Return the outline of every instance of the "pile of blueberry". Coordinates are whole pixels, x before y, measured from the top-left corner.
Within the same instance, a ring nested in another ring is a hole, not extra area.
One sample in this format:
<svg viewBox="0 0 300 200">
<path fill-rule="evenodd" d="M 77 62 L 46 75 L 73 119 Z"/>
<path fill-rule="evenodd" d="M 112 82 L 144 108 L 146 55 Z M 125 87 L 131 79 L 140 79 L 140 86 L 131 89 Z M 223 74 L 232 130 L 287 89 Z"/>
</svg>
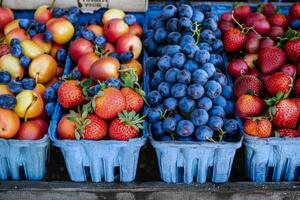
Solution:
<svg viewBox="0 0 300 200">
<path fill-rule="evenodd" d="M 240 129 L 237 120 L 235 120 L 235 109 L 232 96 L 232 90 L 227 76 L 223 73 L 224 69 L 224 63 L 222 55 L 223 51 L 223 44 L 221 40 L 221 33 L 217 26 L 218 16 L 212 12 L 209 6 L 205 5 L 194 7 L 188 4 L 168 4 L 163 7 L 159 15 L 154 17 L 149 24 L 148 30 L 145 34 L 144 46 L 149 56 L 146 61 L 146 66 L 149 70 L 150 74 L 150 91 L 147 96 L 149 106 L 146 111 L 148 121 L 151 123 L 151 130 L 154 138 L 158 140 L 165 141 L 177 140 L 182 141 L 235 141 L 239 139 L 240 135 Z"/>
</svg>

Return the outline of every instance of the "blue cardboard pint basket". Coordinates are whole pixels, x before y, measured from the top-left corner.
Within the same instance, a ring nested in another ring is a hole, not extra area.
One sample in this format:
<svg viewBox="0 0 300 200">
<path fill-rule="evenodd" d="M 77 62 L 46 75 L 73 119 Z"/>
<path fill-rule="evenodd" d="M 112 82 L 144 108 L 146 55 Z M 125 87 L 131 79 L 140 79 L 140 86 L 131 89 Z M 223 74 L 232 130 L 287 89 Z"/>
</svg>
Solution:
<svg viewBox="0 0 300 200">
<path fill-rule="evenodd" d="M 68 173 L 71 180 L 77 182 L 81 182 L 90 180 L 93 182 L 112 182 L 116 181 L 125 182 L 130 182 L 135 179 L 140 149 L 145 143 L 147 139 L 146 131 L 144 131 L 142 136 L 125 141 L 109 140 L 92 141 L 90 140 L 81 140 L 77 141 L 71 140 L 60 140 L 57 136 L 57 125 L 64 113 L 63 108 L 57 103 L 49 129 L 50 137 L 54 145 L 60 148 L 63 155 Z M 84 14 L 79 17 L 79 23 L 85 24 L 88 20 L 93 18 L 100 19 L 105 10 L 104 8 L 92 14 Z M 65 67 L 64 74 L 68 74 L 71 70 L 73 66 L 70 58 L 68 55 Z M 144 13 L 132 13 L 136 16 L 138 21 L 142 26 L 144 23 Z M 146 75 L 144 72 L 144 78 Z"/>
</svg>

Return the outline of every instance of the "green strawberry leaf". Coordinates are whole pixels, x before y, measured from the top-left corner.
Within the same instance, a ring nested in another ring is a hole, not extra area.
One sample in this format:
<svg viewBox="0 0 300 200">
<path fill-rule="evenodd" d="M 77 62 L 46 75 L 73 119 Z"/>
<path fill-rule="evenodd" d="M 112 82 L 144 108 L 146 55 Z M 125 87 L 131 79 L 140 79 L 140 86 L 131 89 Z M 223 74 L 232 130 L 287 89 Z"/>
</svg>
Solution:
<svg viewBox="0 0 300 200">
<path fill-rule="evenodd" d="M 267 106 L 271 106 L 274 105 L 274 102 L 272 98 L 268 99 L 267 100 L 266 98 L 265 103 Z"/>
<path fill-rule="evenodd" d="M 75 136 L 76 140 L 80 140 L 81 136 L 77 128 L 75 130 Z"/>
<path fill-rule="evenodd" d="M 277 107 L 273 106 L 269 108 L 269 113 L 272 115 L 270 116 L 274 116 L 276 113 L 276 108 Z"/>
<path fill-rule="evenodd" d="M 283 93 L 283 91 L 282 93 L 281 91 L 277 93 L 276 96 L 277 100 L 283 99 L 282 98 L 284 94 Z"/>
<path fill-rule="evenodd" d="M 76 112 L 72 110 L 70 110 L 71 117 L 76 119 L 78 117 Z"/>
<path fill-rule="evenodd" d="M 247 90 L 246 94 L 248 94 L 254 96 L 255 96 L 255 94 L 253 90 L 252 89 L 248 89 L 250 90 Z"/>
<path fill-rule="evenodd" d="M 87 111 L 83 111 L 82 116 L 80 116 L 84 119 L 86 119 L 88 115 L 88 112 Z"/>
<path fill-rule="evenodd" d="M 283 99 L 285 99 L 289 97 L 290 93 L 288 92 L 284 94 Z"/>
<path fill-rule="evenodd" d="M 280 137 L 280 133 L 276 131 L 274 131 L 274 136 L 276 137 Z"/>
</svg>

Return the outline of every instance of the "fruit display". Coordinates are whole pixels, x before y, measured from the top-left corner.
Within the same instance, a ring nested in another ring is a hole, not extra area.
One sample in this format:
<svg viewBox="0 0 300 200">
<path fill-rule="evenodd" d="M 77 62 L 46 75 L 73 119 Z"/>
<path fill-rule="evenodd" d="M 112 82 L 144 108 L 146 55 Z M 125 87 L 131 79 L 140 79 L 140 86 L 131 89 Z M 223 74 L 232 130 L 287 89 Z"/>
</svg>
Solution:
<svg viewBox="0 0 300 200">
<path fill-rule="evenodd" d="M 183 4 L 177 5 L 170 4 L 163 7 L 160 14 L 153 17 L 149 24 L 149 30 L 145 33 L 144 46 L 149 56 L 145 62 L 150 74 L 150 90 L 147 96 L 147 102 L 150 104 L 146 111 L 147 119 L 151 124 L 151 131 L 155 140 L 166 141 L 170 141 L 174 140 L 181 141 L 238 141 L 240 137 L 240 130 L 239 125 L 235 117 L 235 112 L 233 100 L 233 93 L 231 83 L 225 72 L 223 56 L 223 43 L 221 40 L 221 32 L 217 25 L 218 16 L 212 12 L 208 6 L 193 7 L 188 4 Z"/>
<path fill-rule="evenodd" d="M 248 4 L 239 5 L 230 12 L 223 13 L 219 20 L 218 25 L 223 34 L 223 39 L 224 47 L 227 52 L 230 61 L 227 68 L 228 72 L 235 81 L 233 89 L 233 93 L 236 99 L 236 111 L 239 116 L 244 122 L 244 132 L 249 135 L 263 138 L 272 137 L 298 137 L 300 133 L 298 129 L 299 125 L 300 108 L 299 99 L 299 88 L 300 76 L 299 72 L 300 58 L 300 37 L 299 26 L 295 25 L 299 17 L 300 12 L 299 7 L 299 3 L 292 4 L 287 16 L 276 11 L 276 7 L 271 3 L 264 4 L 256 11 L 252 10 Z"/>
<path fill-rule="evenodd" d="M 122 10 L 115 9 L 107 10 L 100 21 L 93 19 L 84 25 L 77 25 L 75 29 L 75 39 L 70 43 L 69 52 L 70 56 L 74 63 L 75 68 L 71 70 L 69 74 L 62 76 L 62 83 L 58 88 L 56 94 L 54 89 L 53 98 L 56 95 L 61 106 L 65 109 L 66 115 L 61 118 L 57 127 L 57 134 L 59 139 L 67 139 L 72 140 L 76 139 L 95 140 L 109 139 L 116 140 L 128 140 L 140 136 L 141 129 L 143 128 L 144 117 L 139 114 L 144 104 L 144 93 L 140 85 L 143 69 L 138 59 L 140 56 L 142 48 L 141 36 L 143 31 L 142 27 L 139 25 L 135 16 L 131 14 L 125 14 Z"/>
</svg>

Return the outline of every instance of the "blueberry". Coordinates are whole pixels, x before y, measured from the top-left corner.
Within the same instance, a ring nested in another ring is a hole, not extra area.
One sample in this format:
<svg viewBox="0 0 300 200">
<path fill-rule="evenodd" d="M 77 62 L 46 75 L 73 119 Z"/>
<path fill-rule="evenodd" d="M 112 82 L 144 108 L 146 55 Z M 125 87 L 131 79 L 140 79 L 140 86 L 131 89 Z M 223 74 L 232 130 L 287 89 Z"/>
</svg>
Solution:
<svg viewBox="0 0 300 200">
<path fill-rule="evenodd" d="M 192 59 L 194 58 L 195 54 L 199 49 L 199 47 L 197 45 L 193 44 L 188 44 L 186 45 L 182 48 L 182 52 L 186 55 L 187 58 Z"/>
<path fill-rule="evenodd" d="M 94 32 L 90 30 L 85 29 L 85 30 L 82 31 L 82 37 L 86 39 L 86 40 L 93 41 L 95 36 Z"/>
<path fill-rule="evenodd" d="M 55 18 L 63 16 L 65 12 L 63 8 L 53 8 L 52 13 L 53 17 L 57 17 Z"/>
<path fill-rule="evenodd" d="M 171 95 L 177 99 L 179 99 L 185 96 L 186 96 L 187 88 L 187 86 L 185 84 L 181 83 L 176 83 L 171 89 Z"/>
<path fill-rule="evenodd" d="M 212 80 L 214 80 L 218 82 L 221 86 L 226 86 L 228 84 L 228 80 L 225 74 L 219 72 L 215 72 L 213 76 L 212 75 Z"/>
<path fill-rule="evenodd" d="M 154 106 L 160 104 L 162 100 L 162 96 L 161 95 L 158 91 L 154 90 L 150 92 L 147 96 L 148 103 L 152 106 Z"/>
<path fill-rule="evenodd" d="M 132 14 L 127 14 L 124 18 L 124 22 L 129 25 L 133 25 L 137 20 L 135 16 Z"/>
<path fill-rule="evenodd" d="M 12 45 L 11 51 L 11 55 L 18 58 L 22 56 L 23 52 L 22 47 L 19 45 L 14 45 L 13 47 Z"/>
<path fill-rule="evenodd" d="M 121 89 L 121 83 L 120 79 L 112 78 L 110 78 L 104 82 L 107 87 L 113 87 L 117 89 Z"/>
<path fill-rule="evenodd" d="M 226 99 L 222 96 L 218 96 L 212 99 L 214 105 L 220 106 L 224 108 L 226 107 Z"/>
<path fill-rule="evenodd" d="M 183 116 L 177 113 L 177 114 L 174 115 L 174 117 L 176 120 L 178 122 L 184 119 Z"/>
<path fill-rule="evenodd" d="M 216 70 L 215 66 L 211 63 L 205 63 L 205 64 L 201 66 L 201 70 L 202 68 L 207 74 L 210 79 L 214 74 L 216 71 Z"/>
<path fill-rule="evenodd" d="M 63 48 L 59 48 L 61 49 L 58 49 L 56 53 L 56 57 L 57 61 L 61 62 L 65 62 L 65 61 L 67 57 L 67 51 Z"/>
<path fill-rule="evenodd" d="M 231 100 L 233 96 L 233 91 L 231 86 L 227 85 L 224 85 L 226 86 L 223 86 L 221 95 L 227 100 Z"/>
<path fill-rule="evenodd" d="M 36 83 L 34 79 L 30 78 L 25 78 L 21 81 L 22 83 L 22 85 L 23 89 L 28 90 L 32 90 L 36 87 Z"/>
<path fill-rule="evenodd" d="M 196 100 L 196 99 L 200 99 L 203 95 L 204 93 L 204 89 L 202 85 L 197 83 L 195 83 L 190 85 L 189 85 L 187 89 L 187 93 L 189 97 Z"/>
<path fill-rule="evenodd" d="M 34 37 L 37 33 L 38 32 L 34 29 L 30 29 L 28 32 L 28 34 L 30 37 Z"/>
<path fill-rule="evenodd" d="M 160 121 L 157 122 L 152 124 L 151 126 L 151 130 L 154 136 L 160 137 L 164 135 L 164 132 L 162 124 L 164 124 Z"/>
<path fill-rule="evenodd" d="M 201 36 L 201 40 L 207 42 L 208 44 L 212 44 L 216 39 L 216 38 L 211 30 L 207 29 L 206 29 L 202 31 L 200 35 Z"/>
<path fill-rule="evenodd" d="M 198 83 L 202 85 L 205 85 L 207 82 L 209 78 L 208 74 L 207 73 L 207 72 L 202 69 L 198 69 L 194 71 L 192 75 L 192 80 L 194 83 Z"/>
<path fill-rule="evenodd" d="M 1 95 L 0 96 L 0 107 L 4 109 L 8 109 L 12 110 L 15 106 L 17 102 L 15 97 L 12 95 L 7 94 L 3 94 Z"/>
<path fill-rule="evenodd" d="M 51 87 L 52 87 L 56 92 L 62 83 L 62 81 L 58 81 L 54 83 Z"/>
<path fill-rule="evenodd" d="M 78 15 L 80 13 L 80 9 L 78 7 L 74 6 L 72 8 L 71 6 L 68 10 L 69 15 L 70 14 L 74 14 Z"/>
<path fill-rule="evenodd" d="M 198 50 L 195 54 L 194 58 L 197 63 L 201 65 L 202 65 L 208 62 L 210 58 L 210 53 L 206 50 Z"/>
<path fill-rule="evenodd" d="M 218 28 L 214 31 L 213 32 L 214 36 L 217 38 L 221 38 L 222 34 L 220 29 Z"/>
<path fill-rule="evenodd" d="M 168 44 L 174 44 L 172 45 L 178 44 L 181 38 L 181 34 L 178 32 L 172 32 L 168 34 L 167 40 Z"/>
<path fill-rule="evenodd" d="M 183 97 L 178 103 L 179 110 L 184 113 L 191 113 L 195 108 L 195 101 L 189 98 L 185 97 Z"/>
<path fill-rule="evenodd" d="M 172 58 L 171 60 L 171 64 L 172 66 L 180 69 L 183 68 L 184 65 L 186 60 L 186 56 L 182 53 L 176 53 Z"/>
<path fill-rule="evenodd" d="M 222 92 L 222 87 L 218 82 L 213 80 L 209 80 L 205 85 L 205 92 L 206 96 L 211 97 L 209 98 L 213 98 L 220 95 Z"/>
<path fill-rule="evenodd" d="M 178 9 L 178 13 L 180 17 L 186 17 L 190 19 L 192 18 L 193 14 L 193 8 L 189 5 L 185 4 L 181 4 Z"/>
<path fill-rule="evenodd" d="M 191 141 L 193 141 L 193 137 L 191 136 L 187 136 L 189 137 L 179 137 L 175 140 L 186 142 Z"/>
<path fill-rule="evenodd" d="M 46 89 L 44 95 L 44 99 L 45 97 L 46 102 L 52 102 L 56 101 L 57 97 L 57 94 L 54 88 L 50 87 Z"/>
<path fill-rule="evenodd" d="M 165 20 L 168 19 L 176 15 L 177 11 L 177 7 L 171 4 L 164 6 L 162 10 L 160 15 L 164 21 Z"/>
<path fill-rule="evenodd" d="M 226 120 L 223 127 L 225 132 L 228 134 L 235 134 L 239 133 L 240 130 L 239 125 L 237 121 L 238 120 L 232 119 L 228 119 L 230 120 Z"/>
<path fill-rule="evenodd" d="M 9 83 L 11 80 L 11 76 L 9 72 L 5 71 L 0 71 L 0 83 L 3 83 L 1 84 L 5 83 Z"/>
<path fill-rule="evenodd" d="M 235 114 L 235 106 L 233 102 L 231 101 L 226 101 L 226 106 L 224 110 L 225 110 L 226 117 L 227 116 L 234 116 Z"/>
<path fill-rule="evenodd" d="M 37 27 L 36 28 L 37 32 L 41 33 L 44 32 L 45 32 L 46 28 L 46 27 L 45 23 L 39 23 Z"/>
<path fill-rule="evenodd" d="M 197 140 L 201 141 L 205 141 L 209 138 L 212 138 L 214 133 L 214 131 L 210 128 L 207 126 L 203 125 L 201 126 L 200 126 L 196 129 L 195 134 L 195 138 L 196 136 Z"/>
<path fill-rule="evenodd" d="M 110 52 L 108 56 L 114 58 L 119 59 L 119 54 L 115 52 L 111 52 L 111 54 Z"/>
<path fill-rule="evenodd" d="M 23 84 L 19 81 L 15 80 L 11 80 L 8 84 L 8 88 L 12 93 L 16 94 L 22 91 L 23 90 L 22 85 Z"/>
<path fill-rule="evenodd" d="M 217 116 L 221 118 L 224 118 L 225 116 L 225 112 L 223 107 L 219 106 L 216 106 L 212 107 L 212 108 L 209 112 L 210 116 Z"/>
<path fill-rule="evenodd" d="M 187 17 L 183 17 L 179 19 L 178 24 L 178 29 L 182 31 L 188 31 L 192 29 L 193 27 L 192 21 L 188 18 Z"/>
<path fill-rule="evenodd" d="M 223 42 L 219 39 L 218 39 L 214 41 L 212 45 L 212 48 L 214 53 L 221 53 L 223 50 Z"/>
<path fill-rule="evenodd" d="M 292 29 L 296 29 L 295 30 L 300 28 L 300 19 L 295 19 L 291 21 L 290 25 Z"/>
<path fill-rule="evenodd" d="M 88 91 L 92 96 L 97 95 L 98 91 L 99 92 L 101 88 L 102 87 L 98 84 L 90 88 L 89 89 Z"/>
<path fill-rule="evenodd" d="M 106 40 L 104 36 L 96 36 L 94 42 L 97 46 L 102 47 L 104 47 L 105 43 L 106 45 Z"/>
<path fill-rule="evenodd" d="M 176 131 L 176 132 L 178 135 L 186 137 L 192 135 L 194 131 L 195 128 L 192 122 L 188 120 L 183 120 L 179 121 L 179 122 L 177 126 Z"/>
<path fill-rule="evenodd" d="M 145 62 L 145 68 L 149 69 L 150 72 L 152 72 L 156 69 L 158 60 L 159 60 L 159 57 L 148 57 Z"/>
<path fill-rule="evenodd" d="M 154 36 L 154 38 L 155 42 L 160 43 L 164 43 L 167 38 L 168 34 L 168 31 L 164 28 L 159 28 L 155 31 Z"/>
<path fill-rule="evenodd" d="M 172 18 L 168 20 L 166 24 L 166 29 L 170 32 L 174 32 L 178 31 L 177 27 L 179 19 L 178 21 L 178 18 Z"/>
<path fill-rule="evenodd" d="M 199 68 L 198 63 L 191 59 L 189 61 L 188 59 L 183 67 L 183 69 L 190 71 L 192 73 Z"/>
<path fill-rule="evenodd" d="M 177 101 L 174 97 L 170 97 L 166 99 L 165 99 L 163 103 L 165 111 L 166 110 L 171 111 L 175 111 L 177 106 Z"/>
<path fill-rule="evenodd" d="M 159 140 L 163 141 L 168 142 L 166 141 L 170 141 L 174 140 L 170 137 L 172 136 L 166 135 L 160 138 L 162 139 Z"/>
<path fill-rule="evenodd" d="M 53 39 L 53 34 L 49 31 L 45 31 L 43 35 L 43 40 L 44 38 L 45 42 L 51 42 Z"/>
<path fill-rule="evenodd" d="M 176 68 L 171 68 L 167 70 L 165 74 L 165 80 L 170 83 L 175 83 L 176 81 L 177 74 L 181 71 L 180 70 Z"/>
<path fill-rule="evenodd" d="M 219 19 L 217 14 L 213 12 L 207 12 L 206 14 L 205 12 L 205 17 L 209 19 L 211 19 L 217 22 Z"/>
<path fill-rule="evenodd" d="M 19 27 L 26 30 L 29 28 L 30 24 L 30 20 L 28 19 L 19 19 Z"/>
<path fill-rule="evenodd" d="M 167 82 L 163 82 L 159 84 L 157 89 L 160 93 L 162 97 L 168 97 L 170 96 L 171 84 Z"/>
<path fill-rule="evenodd" d="M 160 110 L 159 110 L 155 108 L 147 108 L 146 111 L 147 120 L 151 123 L 154 123 L 160 120 L 161 113 Z"/>
<path fill-rule="evenodd" d="M 164 72 L 168 70 L 170 67 L 171 69 L 171 57 L 166 55 L 166 56 L 161 57 L 158 62 L 157 64 L 159 69 Z"/>
<path fill-rule="evenodd" d="M 153 75 L 153 77 L 151 81 L 151 86 L 154 88 L 156 88 L 160 83 L 164 81 L 164 74 L 163 72 L 159 70 L 160 71 L 156 71 Z"/>
<path fill-rule="evenodd" d="M 222 119 L 223 118 L 221 118 L 217 116 L 211 116 L 207 124 L 212 130 L 218 130 L 222 128 L 223 127 L 223 123 L 224 123 Z"/>
<path fill-rule="evenodd" d="M 185 45 L 192 44 L 192 45 L 195 44 L 196 41 L 195 40 L 193 36 L 189 35 L 183 35 L 181 38 L 179 45 L 183 48 Z"/>
<path fill-rule="evenodd" d="M 162 49 L 161 55 L 162 53 L 162 55 L 166 55 L 171 56 L 171 57 L 175 55 L 175 54 L 180 52 L 181 48 L 179 45 L 166 45 L 168 46 L 164 46 Z"/>
<path fill-rule="evenodd" d="M 209 111 L 212 107 L 212 100 L 210 98 L 206 97 L 203 97 L 201 98 L 197 101 L 196 106 L 201 109 L 206 109 L 204 110 Z"/>
<path fill-rule="evenodd" d="M 153 27 L 151 28 L 156 29 L 161 28 L 165 26 L 164 22 L 160 19 L 159 19 L 158 15 L 157 17 L 154 17 L 150 22 L 150 27 Z"/>
<path fill-rule="evenodd" d="M 204 125 L 208 122 L 209 118 L 207 111 L 203 109 L 196 109 L 191 113 L 190 118 L 192 122 L 195 126 L 199 126 Z"/>
<path fill-rule="evenodd" d="M 181 83 L 188 84 L 191 82 L 191 73 L 189 71 L 185 70 L 181 70 L 181 72 L 180 70 L 176 77 L 177 82 Z"/>
<path fill-rule="evenodd" d="M 78 20 L 78 16 L 75 14 L 71 14 L 67 15 L 67 19 L 71 22 L 69 23 L 76 24 Z"/>
<path fill-rule="evenodd" d="M 215 31 L 218 27 L 217 22 L 214 20 L 210 18 L 206 19 L 205 19 L 203 23 L 202 24 L 202 25 L 204 29 L 208 29 L 212 31 Z"/>
<path fill-rule="evenodd" d="M 210 53 L 212 53 L 212 48 L 208 43 L 204 42 L 201 42 L 197 45 L 200 50 L 206 50 Z"/>
<path fill-rule="evenodd" d="M 121 53 L 118 58 L 119 58 L 119 59 L 121 63 L 122 64 L 130 62 L 133 58 L 133 56 L 134 56 L 132 52 L 128 51 Z"/>
<path fill-rule="evenodd" d="M 80 80 L 82 76 L 82 75 L 79 71 L 78 69 L 73 69 L 71 72 L 71 77 L 76 80 Z"/>
<path fill-rule="evenodd" d="M 38 26 L 39 22 L 35 21 L 37 20 L 32 20 L 31 23 L 32 27 L 34 28 Z"/>
<path fill-rule="evenodd" d="M 20 45 L 20 40 L 17 38 L 13 38 L 10 42 L 11 47 L 12 46 L 16 45 Z"/>
<path fill-rule="evenodd" d="M 174 132 L 176 128 L 176 124 L 177 122 L 175 118 L 169 117 L 167 118 L 163 121 L 163 130 L 169 132 Z"/>
<path fill-rule="evenodd" d="M 203 13 L 204 12 L 202 12 L 199 10 L 195 9 L 193 13 L 192 20 L 194 22 L 202 23 L 205 17 Z"/>
<path fill-rule="evenodd" d="M 209 62 L 213 64 L 216 68 L 222 69 L 224 66 L 224 62 L 222 56 L 218 54 L 211 54 Z"/>
</svg>

